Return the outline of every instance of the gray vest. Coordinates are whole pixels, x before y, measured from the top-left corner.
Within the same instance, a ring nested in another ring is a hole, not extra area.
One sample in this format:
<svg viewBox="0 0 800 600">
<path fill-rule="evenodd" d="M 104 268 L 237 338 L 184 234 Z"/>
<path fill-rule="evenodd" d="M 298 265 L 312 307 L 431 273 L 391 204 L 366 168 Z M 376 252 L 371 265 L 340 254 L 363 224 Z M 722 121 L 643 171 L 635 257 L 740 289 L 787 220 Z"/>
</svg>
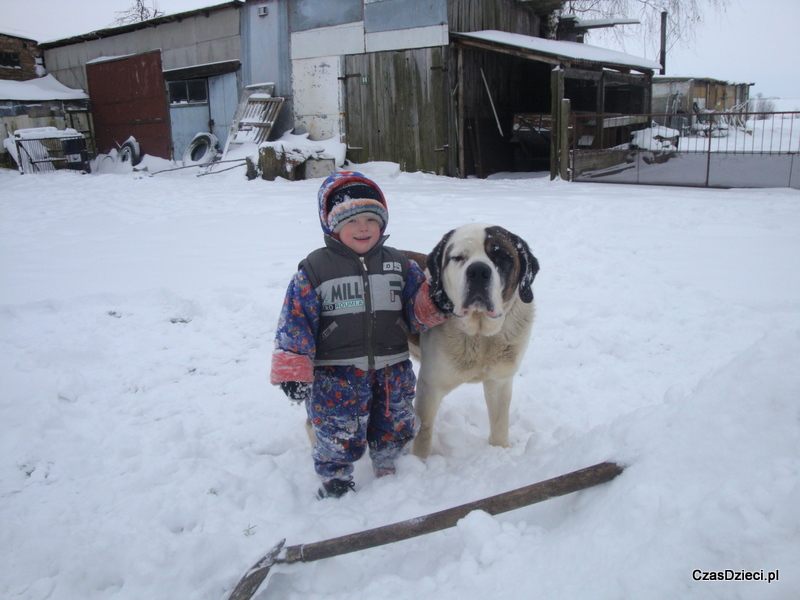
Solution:
<svg viewBox="0 0 800 600">
<path fill-rule="evenodd" d="M 320 320 L 316 343 L 315 366 L 341 365 L 353 366 L 362 370 L 379 369 L 408 359 L 407 327 L 404 321 L 403 292 L 407 277 L 408 261 L 398 250 L 384 246 L 386 235 L 363 258 L 337 240 L 326 235 L 326 246 L 311 253 L 300 265 L 306 272 L 321 301 Z"/>
</svg>

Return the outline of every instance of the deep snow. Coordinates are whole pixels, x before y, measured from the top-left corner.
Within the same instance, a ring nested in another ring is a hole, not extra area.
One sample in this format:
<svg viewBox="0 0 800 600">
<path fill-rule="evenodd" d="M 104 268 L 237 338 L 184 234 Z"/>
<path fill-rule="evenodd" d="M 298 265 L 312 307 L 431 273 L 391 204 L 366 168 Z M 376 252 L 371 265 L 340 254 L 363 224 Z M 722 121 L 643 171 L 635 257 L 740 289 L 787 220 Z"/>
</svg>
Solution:
<svg viewBox="0 0 800 600">
<path fill-rule="evenodd" d="M 482 220 L 506 226 L 526 239 L 543 267 L 534 284 L 538 312 L 532 342 L 514 386 L 510 449 L 487 446 L 488 427 L 479 385 L 463 387 L 446 399 L 438 418 L 433 455 L 425 462 L 406 456 L 394 477 L 374 480 L 365 458 L 357 466 L 357 492 L 340 500 L 315 501 L 316 481 L 303 428 L 304 412 L 267 383 L 272 337 L 285 288 L 299 260 L 322 242 L 314 200 L 320 181 L 246 181 L 242 168 L 198 178 L 189 170 L 162 173 L 22 175 L 0 171 L 0 598 L 35 600 L 224 600 L 247 568 L 284 536 L 289 544 L 318 541 L 447 508 L 606 460 L 622 461 L 628 469 L 611 484 L 495 517 L 475 512 L 451 530 L 334 559 L 275 569 L 256 599 L 622 599 L 783 599 L 800 597 L 800 278 L 800 192 L 791 189 L 721 190 L 564 183 L 541 178 L 462 180 L 398 172 L 393 164 L 361 165 L 383 188 L 389 201 L 391 246 L 428 251 L 449 228 Z M 776 583 L 695 581 L 694 571 L 779 571 Z"/>
</svg>

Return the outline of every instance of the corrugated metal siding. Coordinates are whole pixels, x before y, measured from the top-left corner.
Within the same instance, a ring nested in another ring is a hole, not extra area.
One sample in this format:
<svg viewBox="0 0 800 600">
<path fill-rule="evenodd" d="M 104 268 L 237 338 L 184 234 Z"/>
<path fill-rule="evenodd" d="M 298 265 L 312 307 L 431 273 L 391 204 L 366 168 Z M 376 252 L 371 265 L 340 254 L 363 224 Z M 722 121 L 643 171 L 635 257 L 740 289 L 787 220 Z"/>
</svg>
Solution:
<svg viewBox="0 0 800 600">
<path fill-rule="evenodd" d="M 161 49 L 163 66 L 165 70 L 231 60 L 241 60 L 241 42 L 239 30 L 239 8 L 226 8 L 209 12 L 193 13 L 179 21 L 156 22 L 154 26 L 128 31 L 120 27 L 120 33 L 114 35 L 115 29 L 104 30 L 107 35 L 100 39 L 88 39 L 76 38 L 75 43 L 53 43 L 44 45 L 45 64 L 49 72 L 65 85 L 87 89 L 84 64 L 99 57 L 123 56 L 151 51 L 156 48 Z"/>
<path fill-rule="evenodd" d="M 169 159 L 171 155 L 170 148 L 170 132 L 165 85 L 162 70 L 160 50 L 133 56 L 87 65 L 87 77 L 98 148 L 99 152 L 107 152 L 125 142 L 130 136 L 134 136 L 139 143 L 142 153 Z"/>
</svg>

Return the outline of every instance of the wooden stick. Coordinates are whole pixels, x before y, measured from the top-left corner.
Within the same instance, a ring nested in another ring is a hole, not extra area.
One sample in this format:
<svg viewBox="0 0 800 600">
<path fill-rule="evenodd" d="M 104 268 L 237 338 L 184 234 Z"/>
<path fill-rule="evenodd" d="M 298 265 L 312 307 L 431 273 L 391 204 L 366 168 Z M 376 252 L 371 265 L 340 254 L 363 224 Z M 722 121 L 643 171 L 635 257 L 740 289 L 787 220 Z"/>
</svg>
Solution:
<svg viewBox="0 0 800 600">
<path fill-rule="evenodd" d="M 480 510 L 495 515 L 585 489 L 611 480 L 622 472 L 623 468 L 616 464 L 605 462 L 548 480 L 424 516 L 376 528 L 319 542 L 286 547 L 284 553 L 274 562 L 288 564 L 299 562 L 309 562 L 362 550 L 400 541 L 449 528 L 455 526 L 459 520 L 476 510 Z"/>
<path fill-rule="evenodd" d="M 604 462 L 567 474 L 480 500 L 413 519 L 315 543 L 284 547 L 285 540 L 281 541 L 256 563 L 240 580 L 229 597 L 229 600 L 250 600 L 266 578 L 272 565 L 314 561 L 396 542 L 453 527 L 461 519 L 473 511 L 480 510 L 495 515 L 611 481 L 623 471 L 623 467 L 614 463 Z"/>
</svg>

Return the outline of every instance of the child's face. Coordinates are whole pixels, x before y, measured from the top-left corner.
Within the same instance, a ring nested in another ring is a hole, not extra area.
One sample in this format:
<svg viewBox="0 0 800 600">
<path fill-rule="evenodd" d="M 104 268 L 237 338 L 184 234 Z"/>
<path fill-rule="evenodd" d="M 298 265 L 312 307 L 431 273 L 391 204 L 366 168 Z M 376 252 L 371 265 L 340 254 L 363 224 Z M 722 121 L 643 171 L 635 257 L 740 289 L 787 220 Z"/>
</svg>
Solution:
<svg viewBox="0 0 800 600">
<path fill-rule="evenodd" d="M 381 223 L 379 219 L 367 213 L 355 217 L 346 222 L 342 227 L 339 233 L 339 239 L 346 246 L 361 256 L 373 248 L 380 239 L 381 229 Z"/>
</svg>

